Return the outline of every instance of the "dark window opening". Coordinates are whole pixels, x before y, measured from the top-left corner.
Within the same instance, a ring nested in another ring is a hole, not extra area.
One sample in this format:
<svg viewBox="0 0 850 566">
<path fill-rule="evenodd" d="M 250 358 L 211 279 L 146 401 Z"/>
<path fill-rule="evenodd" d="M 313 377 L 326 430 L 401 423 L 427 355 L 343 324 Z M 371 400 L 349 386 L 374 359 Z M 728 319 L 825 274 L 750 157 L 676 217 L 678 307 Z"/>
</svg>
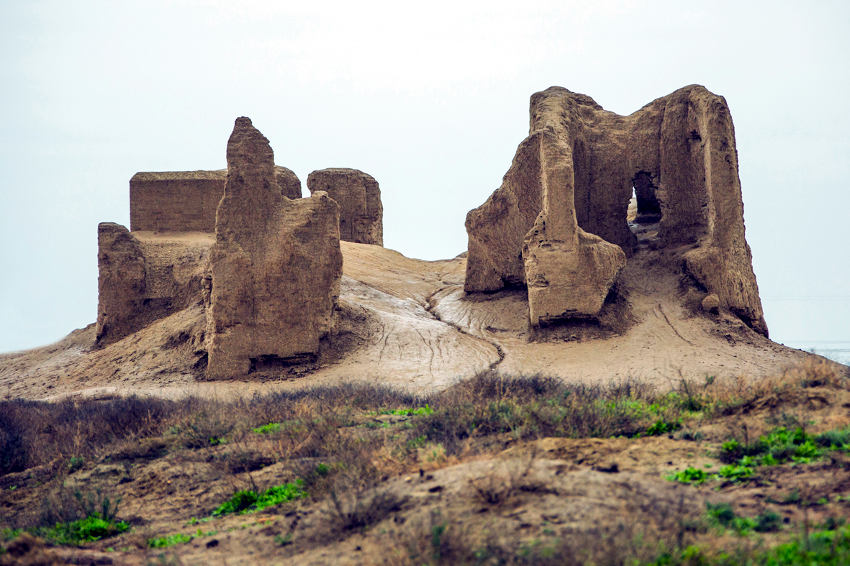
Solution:
<svg viewBox="0 0 850 566">
<path fill-rule="evenodd" d="M 637 224 L 654 224 L 660 221 L 662 214 L 660 203 L 656 195 L 657 187 L 653 184 L 651 176 L 648 172 L 642 171 L 637 174 L 633 180 L 634 193 L 637 205 L 636 215 L 634 221 Z"/>
</svg>

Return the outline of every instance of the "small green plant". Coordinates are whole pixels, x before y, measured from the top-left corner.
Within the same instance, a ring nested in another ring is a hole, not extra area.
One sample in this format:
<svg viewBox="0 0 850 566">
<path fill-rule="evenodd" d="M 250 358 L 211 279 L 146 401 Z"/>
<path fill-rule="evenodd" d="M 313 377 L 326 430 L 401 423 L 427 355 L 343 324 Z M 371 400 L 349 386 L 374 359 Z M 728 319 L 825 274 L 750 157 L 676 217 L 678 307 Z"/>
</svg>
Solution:
<svg viewBox="0 0 850 566">
<path fill-rule="evenodd" d="M 667 479 L 671 481 L 676 481 L 682 483 L 702 483 L 710 477 L 706 471 L 699 468 L 689 467 L 684 470 L 668 475 Z"/>
<path fill-rule="evenodd" d="M 279 431 L 281 428 L 281 423 L 277 422 L 272 422 L 265 425 L 252 429 L 253 432 L 259 434 L 270 434 Z"/>
<path fill-rule="evenodd" d="M 839 529 L 830 529 L 818 531 L 787 543 L 781 544 L 765 552 L 763 559 L 759 563 L 768 564 L 772 566 L 789 566 L 801 564 L 813 564 L 829 566 L 838 566 L 850 563 L 850 525 Z"/>
<path fill-rule="evenodd" d="M 292 534 L 291 532 L 284 535 L 277 534 L 274 538 L 275 543 L 279 546 L 286 546 L 292 544 Z"/>
<path fill-rule="evenodd" d="M 431 538 L 432 558 L 439 563 L 441 557 L 442 538 L 447 528 L 447 523 L 442 523 L 431 526 Z"/>
<path fill-rule="evenodd" d="M 129 529 L 129 524 L 123 521 L 115 521 L 111 519 L 105 519 L 99 514 L 94 514 L 85 518 L 65 523 L 58 523 L 51 527 L 42 527 L 34 530 L 35 534 L 57 544 L 64 545 L 78 545 L 83 543 L 96 541 L 122 533 Z"/>
<path fill-rule="evenodd" d="M 68 462 L 68 472 L 73 473 L 77 471 L 83 467 L 84 463 L 84 458 L 76 456 L 72 456 Z"/>
<path fill-rule="evenodd" d="M 722 443 L 719 457 L 721 461 L 728 463 L 734 463 L 744 455 L 743 447 L 737 439 L 732 439 Z"/>
<path fill-rule="evenodd" d="M 683 564 L 704 566 L 712 563 L 709 558 L 702 549 L 695 545 L 691 545 L 681 549 L 677 549 L 670 551 L 663 551 L 656 559 L 646 563 L 646 566 L 669 566 Z"/>
<path fill-rule="evenodd" d="M 814 439 L 816 444 L 831 451 L 841 451 L 846 452 L 850 451 L 850 427 L 844 427 L 846 428 L 828 431 L 818 435 Z"/>
<path fill-rule="evenodd" d="M 752 467 L 743 465 L 727 465 L 720 468 L 717 473 L 710 473 L 705 469 L 690 467 L 678 472 L 665 476 L 670 481 L 676 481 L 682 483 L 694 483 L 699 484 L 709 480 L 722 480 L 736 482 L 749 479 L 754 475 L 754 471 Z"/>
<path fill-rule="evenodd" d="M 389 414 L 403 416 L 411 416 L 430 415 L 434 413 L 434 411 L 427 403 L 424 407 L 410 408 L 406 408 L 391 410 L 384 410 L 379 413 L 383 414 Z"/>
<path fill-rule="evenodd" d="M 13 540 L 19 536 L 23 531 L 20 529 L 2 528 L 0 531 L 0 549 L 4 549 L 2 543 L 9 542 Z M 2 554 L 1 550 L 0 554 Z"/>
<path fill-rule="evenodd" d="M 734 481 L 738 481 L 748 479 L 753 476 L 754 472 L 752 467 L 741 465 L 727 465 L 720 468 L 714 477 Z"/>
<path fill-rule="evenodd" d="M 782 518 L 778 513 L 770 510 L 766 510 L 755 517 L 756 525 L 753 527 L 756 532 L 775 532 L 781 530 Z"/>
<path fill-rule="evenodd" d="M 722 443 L 718 456 L 720 460 L 730 465 L 724 467 L 718 475 L 726 479 L 741 480 L 751 477 L 758 466 L 774 466 L 789 463 L 805 464 L 821 459 L 825 450 L 833 451 L 848 450 L 848 439 L 850 439 L 850 427 L 826 432 L 814 437 L 805 432 L 803 428 L 798 426 L 793 428 L 779 427 L 760 437 L 755 443 L 745 444 L 733 438 Z"/>
<path fill-rule="evenodd" d="M 201 537 L 210 536 L 217 534 L 216 530 L 205 532 L 199 528 L 196 533 L 192 534 L 180 533 L 171 534 L 164 537 L 159 537 L 148 539 L 147 543 L 150 548 L 164 548 L 180 544 L 184 544 L 192 541 L 193 539 Z"/>
<path fill-rule="evenodd" d="M 809 435 L 800 427 L 789 429 L 785 427 L 778 427 L 766 435 L 762 436 L 752 451 L 756 454 L 769 454 L 775 462 L 780 464 L 790 461 L 801 463 L 808 463 L 821 457 L 821 449 L 814 443 L 814 438 Z"/>
<path fill-rule="evenodd" d="M 193 539 L 192 535 L 181 533 L 175 533 L 177 534 L 168 535 L 164 537 L 152 538 L 148 540 L 148 546 L 151 548 L 164 548 L 180 544 L 184 544 L 189 542 Z"/>
<path fill-rule="evenodd" d="M 731 505 L 727 503 L 712 504 L 711 502 L 706 502 L 706 514 L 709 524 L 721 528 L 733 530 L 740 535 L 753 531 L 764 533 L 780 531 L 782 520 L 780 515 L 770 510 L 764 511 L 754 518 L 738 516 L 734 511 Z"/>
<path fill-rule="evenodd" d="M 782 502 L 788 504 L 798 504 L 802 502 L 802 497 L 800 493 L 799 489 L 795 488 L 790 492 L 783 497 Z"/>
<path fill-rule="evenodd" d="M 644 436 L 657 436 L 671 433 L 681 428 L 683 426 L 678 422 L 671 422 L 659 419 L 645 430 Z"/>
<path fill-rule="evenodd" d="M 303 489 L 303 480 L 299 479 L 292 483 L 288 483 L 272 487 L 259 494 L 252 490 L 239 490 L 230 498 L 213 511 L 212 515 L 216 517 L 231 514 L 244 514 L 254 512 L 292 500 L 306 497 L 307 493 Z"/>
<path fill-rule="evenodd" d="M 737 534 L 744 534 L 753 529 L 757 525 L 757 521 L 750 518 L 738 516 L 734 511 L 731 505 L 727 503 L 712 504 L 711 502 L 706 502 L 706 513 L 709 524 L 721 528 L 734 530 Z"/>
</svg>

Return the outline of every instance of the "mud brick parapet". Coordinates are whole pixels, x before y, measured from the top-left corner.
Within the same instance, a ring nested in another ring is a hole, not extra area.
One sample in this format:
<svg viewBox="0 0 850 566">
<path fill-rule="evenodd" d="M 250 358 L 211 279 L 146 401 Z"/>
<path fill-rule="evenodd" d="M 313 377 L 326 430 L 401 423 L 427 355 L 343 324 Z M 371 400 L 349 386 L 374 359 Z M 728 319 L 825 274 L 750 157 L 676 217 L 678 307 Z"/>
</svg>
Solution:
<svg viewBox="0 0 850 566">
<path fill-rule="evenodd" d="M 130 179 L 130 231 L 181 232 L 214 232 L 217 207 L 222 197 L 227 177 L 227 169 L 213 170 L 162 172 L 138 172 Z M 291 199 L 301 198 L 301 183 L 295 173 L 286 167 L 274 166 L 275 178 L 284 196 Z"/>
<path fill-rule="evenodd" d="M 214 232 L 216 209 L 223 193 L 227 175 L 227 170 L 214 171 L 148 172 L 137 173 L 130 179 L 130 217 L 131 231 L 191 231 Z"/>
</svg>

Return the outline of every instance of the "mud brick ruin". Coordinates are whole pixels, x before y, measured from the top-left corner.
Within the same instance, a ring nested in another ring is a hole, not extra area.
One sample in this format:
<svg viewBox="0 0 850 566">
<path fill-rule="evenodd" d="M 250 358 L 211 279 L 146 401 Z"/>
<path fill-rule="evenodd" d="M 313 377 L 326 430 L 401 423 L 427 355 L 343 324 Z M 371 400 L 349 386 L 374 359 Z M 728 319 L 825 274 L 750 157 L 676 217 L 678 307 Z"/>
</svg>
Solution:
<svg viewBox="0 0 850 566">
<path fill-rule="evenodd" d="M 324 191 L 313 189 L 311 198 L 301 198 L 301 182 L 290 169 L 274 165 L 274 156 L 267 139 L 245 118 L 238 118 L 227 146 L 227 170 L 138 173 L 130 180 L 131 229 L 112 223 L 101 223 L 98 229 L 99 296 L 96 343 L 102 346 L 121 339 L 160 318 L 197 304 L 205 309 L 207 324 L 203 345 L 207 353 L 206 377 L 214 379 L 244 375 L 258 369 L 315 358 L 321 342 L 332 330 L 341 277 L 340 214 L 354 226 L 364 226 L 364 240 L 381 244 L 382 237 L 380 193 L 373 178 L 356 170 L 335 170 L 344 184 L 330 183 L 343 208 Z"/>
<path fill-rule="evenodd" d="M 590 97 L 554 86 L 531 97 L 529 135 L 520 145 L 500 188 L 481 206 L 469 212 L 466 222 L 469 241 L 465 291 L 492 292 L 510 286 L 527 286 L 530 325 L 545 325 L 566 319 L 595 317 L 635 248 L 636 238 L 628 226 L 627 211 L 633 188 L 637 198 L 637 222 L 658 222 L 656 246 L 680 258 L 686 274 L 702 287 L 711 304 L 729 309 L 756 331 L 768 335 L 746 238 L 733 123 L 725 100 L 700 86 L 688 86 L 650 103 L 627 117 L 606 111 Z"/>
<path fill-rule="evenodd" d="M 589 97 L 556 86 L 531 96 L 529 130 L 500 186 L 485 203 L 467 214 L 468 251 L 464 289 L 467 295 L 517 287 L 526 290 L 528 325 L 533 329 L 573 321 L 599 321 L 605 306 L 616 293 L 619 275 L 640 246 L 661 254 L 669 265 L 676 265 L 704 312 L 730 311 L 757 332 L 768 336 L 745 234 L 734 130 L 726 100 L 699 86 L 688 86 L 650 103 L 627 117 L 606 111 Z M 301 183 L 291 170 L 275 165 L 269 141 L 245 118 L 239 118 L 227 144 L 227 170 L 137 174 L 130 180 L 130 230 L 113 222 L 99 224 L 99 298 L 96 341 L 101 346 L 120 340 L 160 318 L 190 307 L 203 309 L 206 324 L 197 348 L 205 353 L 207 378 L 224 379 L 316 358 L 323 340 L 333 335 L 342 271 L 340 239 L 379 246 L 383 244 L 381 192 L 374 178 L 356 169 L 322 169 L 307 176 L 311 198 L 301 198 Z"/>
</svg>

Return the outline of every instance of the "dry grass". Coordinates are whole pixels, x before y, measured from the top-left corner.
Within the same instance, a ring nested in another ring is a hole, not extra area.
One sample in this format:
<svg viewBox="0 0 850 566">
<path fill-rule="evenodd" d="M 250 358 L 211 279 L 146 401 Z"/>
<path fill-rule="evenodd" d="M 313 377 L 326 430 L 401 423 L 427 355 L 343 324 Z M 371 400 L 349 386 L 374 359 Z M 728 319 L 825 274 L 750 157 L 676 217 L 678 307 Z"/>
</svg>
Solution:
<svg viewBox="0 0 850 566">
<path fill-rule="evenodd" d="M 850 384 L 850 374 L 834 363 L 822 358 L 811 357 L 801 364 L 788 368 L 780 374 L 755 380 L 740 376 L 736 378 L 710 379 L 699 382 L 693 380 L 681 379 L 677 390 L 694 398 L 703 405 L 723 414 L 749 410 L 758 405 L 762 405 L 779 400 L 788 401 L 788 395 L 808 388 L 821 387 L 840 389 L 847 389 Z"/>
<path fill-rule="evenodd" d="M 137 397 L 45 403 L 22 401 L 0 402 L 0 487 L 11 501 L 13 488 L 37 491 L 40 507 L 21 508 L 0 520 L 0 527 L 25 527 L 80 516 L 80 499 L 63 487 L 65 481 L 91 472 L 101 464 L 143 467 L 167 459 L 167 466 L 205 470 L 206 477 L 185 480 L 178 489 L 203 481 L 209 488 L 208 501 L 220 502 L 237 490 L 250 489 L 259 492 L 275 484 L 301 479 L 310 503 L 320 506 L 326 531 L 311 544 L 323 544 L 365 531 L 410 507 L 403 493 L 386 489 L 385 482 L 402 474 L 420 474 L 472 458 L 501 452 L 506 443 L 551 437 L 590 438 L 630 437 L 663 434 L 686 439 L 691 430 L 722 431 L 724 426 L 745 427 L 753 412 L 774 402 L 791 412 L 814 388 L 848 389 L 848 377 L 829 364 L 813 359 L 809 364 L 766 380 L 679 380 L 672 390 L 659 390 L 636 380 L 597 386 L 570 384 L 540 376 L 507 377 L 487 372 L 428 397 L 418 397 L 381 387 L 342 385 L 227 402 L 192 398 L 176 401 Z M 639 532 L 624 522 L 620 530 L 595 533 L 609 542 L 591 547 L 589 538 L 531 541 L 510 538 L 510 534 L 474 532 L 435 513 L 425 520 L 393 528 L 398 541 L 386 555 L 401 563 L 563 564 L 565 556 L 575 557 L 576 562 L 615 563 L 625 555 L 650 560 L 663 547 L 681 549 L 685 512 L 664 511 L 671 524 Z M 514 460 L 481 477 L 467 479 L 472 501 L 482 508 L 508 511 L 530 495 L 548 494 L 545 480 L 532 473 L 536 456 L 532 451 L 525 460 Z M 293 553 L 300 543 L 289 543 L 281 552 Z M 207 515 L 215 505 L 195 503 Z M 729 432 L 709 432 L 718 442 Z M 60 513 L 47 518 L 41 507 Z M 102 500 L 113 496 L 91 492 Z M 635 536 L 651 542 L 637 545 Z"/>
<path fill-rule="evenodd" d="M 701 411 L 705 417 L 734 414 L 773 401 L 787 402 L 790 396 L 812 386 L 847 388 L 849 378 L 827 362 L 813 358 L 804 366 L 792 368 L 775 377 L 756 381 L 744 379 L 680 380 L 672 395 L 635 380 L 605 385 L 566 384 L 556 379 L 537 376 L 506 377 L 486 372 L 429 397 L 417 397 L 384 387 L 346 384 L 334 387 L 320 387 L 293 393 L 277 393 L 244 400 L 226 402 L 194 398 L 177 401 L 136 397 L 97 400 L 70 400 L 54 403 L 17 400 L 0 402 L 0 476 L 40 466 L 63 467 L 72 457 L 88 461 L 112 453 L 124 458 L 157 457 L 167 450 L 172 438 L 191 450 L 207 447 L 225 439 L 237 445 L 256 428 L 274 422 L 281 426 L 266 437 L 270 446 L 263 448 L 277 460 L 325 458 L 352 450 L 352 425 L 363 424 L 364 415 L 387 409 L 431 406 L 435 413 L 414 418 L 404 436 L 429 442 L 425 451 L 421 441 L 412 451 L 445 462 L 448 457 L 469 453 L 475 440 L 507 433 L 516 438 L 635 436 L 655 420 L 673 423 L 694 411 Z M 369 450 L 383 462 L 382 468 L 400 470 L 409 457 L 374 434 L 368 436 Z M 234 469 L 256 467 L 249 450 L 239 457 L 244 464 L 234 464 Z M 360 457 L 364 438 L 360 434 L 354 456 Z"/>
</svg>

